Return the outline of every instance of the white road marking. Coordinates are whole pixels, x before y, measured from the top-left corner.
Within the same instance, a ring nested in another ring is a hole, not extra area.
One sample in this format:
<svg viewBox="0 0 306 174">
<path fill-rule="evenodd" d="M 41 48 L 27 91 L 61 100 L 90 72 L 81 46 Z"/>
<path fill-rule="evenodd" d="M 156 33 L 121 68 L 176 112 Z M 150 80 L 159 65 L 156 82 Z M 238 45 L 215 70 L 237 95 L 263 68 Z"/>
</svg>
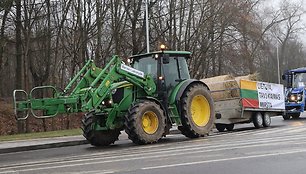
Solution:
<svg viewBox="0 0 306 174">
<path fill-rule="evenodd" d="M 141 156 L 137 155 L 137 157 L 128 158 L 124 157 L 123 159 L 118 159 L 102 161 L 105 158 L 92 159 L 91 161 L 85 162 L 82 160 L 72 161 L 73 163 L 77 162 L 77 161 L 82 163 L 72 164 L 66 164 L 67 162 L 63 165 L 54 165 L 54 163 L 51 164 L 54 166 L 33 168 L 37 166 L 36 165 L 30 166 L 24 166 L 21 168 L 28 167 L 32 167 L 28 169 L 16 169 L 15 167 L 15 170 L 22 172 L 35 171 L 53 169 L 64 168 L 80 166 L 92 165 L 97 164 L 101 164 L 119 162 L 135 160 L 140 160 L 158 158 L 163 158 L 172 156 L 185 155 L 195 154 L 202 153 L 213 152 L 223 150 L 229 150 L 247 148 L 264 146 L 268 144 L 258 144 L 256 145 L 248 145 L 233 147 L 229 147 L 220 149 L 200 150 L 194 150 L 190 152 L 173 153 L 160 155 L 145 155 Z M 300 144 L 306 144 L 306 140 L 305 142 L 298 142 L 294 143 L 295 141 L 290 142 L 289 140 L 289 142 L 285 142 L 281 143 L 280 142 L 270 143 L 269 146 L 277 146 L 283 144 L 287 144 L 289 143 L 293 145 Z M 205 157 L 207 157 L 211 156 L 212 157 L 216 155 L 205 155 Z M 302 151 L 306 151 L 306 148 L 305 150 Z M 93 161 L 96 160 L 98 161 Z"/>
<path fill-rule="evenodd" d="M 66 159 L 62 159 L 58 161 L 52 160 L 48 160 L 40 162 L 34 162 L 18 164 L 18 166 L 4 166 L 0 167 L 0 169 L 14 169 L 20 167 L 31 167 L 47 165 L 50 163 L 55 164 L 61 164 L 81 162 L 88 161 L 100 160 L 122 158 L 136 157 L 140 155 L 151 154 L 149 155 L 156 154 L 175 154 L 183 151 L 187 154 L 194 153 L 188 151 L 198 151 L 200 150 L 205 151 L 205 149 L 209 149 L 214 148 L 214 151 L 226 150 L 229 149 L 245 147 L 267 146 L 268 145 L 280 144 L 281 142 L 285 143 L 289 143 L 289 141 L 299 140 L 302 143 L 301 141 L 303 137 L 306 138 L 304 134 L 303 135 L 299 135 L 284 137 L 272 137 L 260 139 L 261 138 L 255 139 L 250 139 L 249 141 L 245 140 L 236 141 L 233 143 L 228 140 L 223 140 L 227 142 L 226 144 L 222 143 L 212 144 L 213 143 L 207 144 L 203 147 L 203 144 L 190 145 L 184 146 L 175 147 L 160 149 L 161 148 L 150 150 L 146 150 L 145 152 L 141 151 L 138 151 L 132 155 L 130 151 L 124 151 L 129 154 L 117 154 L 115 150 L 115 155 L 110 153 L 112 155 L 105 157 L 98 156 L 95 154 L 87 157 L 91 157 L 88 159 L 81 158 L 76 155 L 77 159 L 71 159 L 70 161 Z"/>
<path fill-rule="evenodd" d="M 10 171 L 1 171 L 0 174 L 19 174 L 19 172 L 17 171 L 12 171 L 8 170 Z"/>
<path fill-rule="evenodd" d="M 290 133 L 290 131 L 299 129 L 300 131 L 300 129 L 305 130 L 306 128 L 291 127 L 290 128 L 282 129 L 274 129 L 269 131 L 263 132 L 265 131 L 257 133 L 256 135 L 268 134 L 283 133 Z"/>
<path fill-rule="evenodd" d="M 263 154 L 259 155 L 245 156 L 241 157 L 227 158 L 211 160 L 198 161 L 194 162 L 181 163 L 166 165 L 155 166 L 149 167 L 145 167 L 141 169 L 145 170 L 149 170 L 156 169 L 167 168 L 183 166 L 187 166 L 201 164 L 208 163 L 219 162 L 235 160 L 247 159 L 256 158 L 267 157 L 272 156 L 285 155 L 298 153 L 302 153 L 306 152 L 306 150 L 297 150 L 299 151 L 294 151 L 282 152 L 270 154 Z"/>
<path fill-rule="evenodd" d="M 265 146 L 275 146 L 289 144 L 295 145 L 302 144 L 300 145 L 306 144 L 306 136 L 303 131 L 299 131 L 300 134 L 291 135 L 287 135 L 289 131 L 294 131 L 298 129 L 306 130 L 306 128 L 299 128 L 296 127 L 292 128 L 278 128 L 262 129 L 254 131 L 254 130 L 239 132 L 234 132 L 223 134 L 219 134 L 211 136 L 209 138 L 187 141 L 175 142 L 169 148 L 169 143 L 143 146 L 137 146 L 125 148 L 115 149 L 110 151 L 91 154 L 81 155 L 63 158 L 54 158 L 50 160 L 46 160 L 26 163 L 21 163 L 17 165 L 5 166 L 0 166 L 0 170 L 5 169 L 21 169 L 18 171 L 28 171 L 43 170 L 61 168 L 79 166 L 95 164 L 99 164 L 132 160 L 139 160 L 151 158 L 161 158 L 182 155 L 220 151 L 232 149 L 238 149 Z M 274 136 L 265 137 L 260 135 L 270 134 Z M 54 165 L 49 167 L 45 165 Z M 26 169 L 29 167 L 34 167 L 30 169 Z M 75 164 L 79 162 L 82 164 Z M 226 139 L 220 139 L 224 137 Z M 258 156 L 257 154 L 252 156 Z M 111 169 L 109 172 L 113 172 Z"/>
</svg>

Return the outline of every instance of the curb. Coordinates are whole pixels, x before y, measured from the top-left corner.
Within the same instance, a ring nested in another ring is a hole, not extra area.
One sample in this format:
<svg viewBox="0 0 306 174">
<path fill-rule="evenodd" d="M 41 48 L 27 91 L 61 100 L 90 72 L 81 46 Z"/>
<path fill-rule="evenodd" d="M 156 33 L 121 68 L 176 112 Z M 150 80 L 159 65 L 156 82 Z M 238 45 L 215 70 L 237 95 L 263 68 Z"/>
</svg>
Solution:
<svg viewBox="0 0 306 174">
<path fill-rule="evenodd" d="M 72 141 L 62 142 L 52 143 L 36 145 L 22 146 L 18 147 L 14 147 L 10 148 L 0 149 L 0 154 L 16 152 L 26 151 L 33 150 L 43 149 L 54 148 L 60 147 L 75 146 L 79 145 L 88 144 L 87 140 L 74 140 L 76 141 Z"/>
</svg>

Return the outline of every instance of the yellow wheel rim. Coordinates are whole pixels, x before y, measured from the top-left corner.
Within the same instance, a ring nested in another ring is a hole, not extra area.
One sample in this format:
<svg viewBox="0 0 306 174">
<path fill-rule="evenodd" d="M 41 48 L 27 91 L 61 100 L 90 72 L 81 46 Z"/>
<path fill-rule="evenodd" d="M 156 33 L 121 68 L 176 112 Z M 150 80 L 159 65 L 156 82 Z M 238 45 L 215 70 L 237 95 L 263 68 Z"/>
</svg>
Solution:
<svg viewBox="0 0 306 174">
<path fill-rule="evenodd" d="M 210 116 L 210 106 L 208 100 L 202 95 L 197 95 L 192 99 L 191 106 L 191 113 L 193 122 L 198 126 L 204 126 L 209 122 Z"/>
<path fill-rule="evenodd" d="M 148 134 L 153 134 L 157 131 L 158 127 L 159 124 L 157 115 L 153 112 L 152 111 L 148 111 L 144 113 L 142 117 L 142 126 L 144 131 Z"/>
</svg>

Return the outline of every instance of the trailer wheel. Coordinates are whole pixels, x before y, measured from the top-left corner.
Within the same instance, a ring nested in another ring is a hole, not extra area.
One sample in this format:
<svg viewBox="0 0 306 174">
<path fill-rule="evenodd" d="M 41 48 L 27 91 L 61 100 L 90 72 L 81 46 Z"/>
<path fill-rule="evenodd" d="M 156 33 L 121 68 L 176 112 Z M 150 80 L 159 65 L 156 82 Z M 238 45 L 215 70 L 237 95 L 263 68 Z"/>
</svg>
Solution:
<svg viewBox="0 0 306 174">
<path fill-rule="evenodd" d="M 256 112 L 252 117 L 252 119 L 253 123 L 256 128 L 260 128 L 263 127 L 263 117 L 261 113 L 260 112 Z"/>
<path fill-rule="evenodd" d="M 224 132 L 226 127 L 226 125 L 224 124 L 217 123 L 219 124 L 215 124 L 216 128 L 219 132 Z"/>
<path fill-rule="evenodd" d="M 300 113 L 295 113 L 293 114 L 292 115 L 293 120 L 294 119 L 298 119 L 300 117 Z"/>
<path fill-rule="evenodd" d="M 270 113 L 265 112 L 267 113 L 264 113 L 263 118 L 263 126 L 265 127 L 269 127 L 271 124 L 271 118 L 269 114 Z"/>
<path fill-rule="evenodd" d="M 183 125 L 178 127 L 182 134 L 190 138 L 196 138 L 202 136 L 207 135 L 212 128 L 214 123 L 215 114 L 214 113 L 214 107 L 213 100 L 207 88 L 202 83 L 193 84 L 188 86 L 181 98 L 181 105 L 182 111 L 180 117 Z"/>
<path fill-rule="evenodd" d="M 154 143 L 161 139 L 165 132 L 166 128 L 166 118 L 163 111 L 159 105 L 153 102 L 149 101 L 142 101 L 140 102 L 135 104 L 130 107 L 127 114 L 125 116 L 125 131 L 128 135 L 128 138 L 134 142 L 136 144 L 145 144 Z"/>
<path fill-rule="evenodd" d="M 82 120 L 82 125 L 81 127 L 83 131 L 83 135 L 91 145 L 96 146 L 106 146 L 114 143 L 118 138 L 120 134 L 120 130 L 116 129 L 112 130 L 104 130 L 102 131 L 98 130 L 94 130 L 94 125 L 97 124 L 98 124 L 98 122 L 95 118 L 95 116 L 94 112 L 90 112 L 86 114 L 85 115 Z"/>
<path fill-rule="evenodd" d="M 233 131 L 234 127 L 234 124 L 227 124 L 226 127 L 227 131 Z"/>
</svg>

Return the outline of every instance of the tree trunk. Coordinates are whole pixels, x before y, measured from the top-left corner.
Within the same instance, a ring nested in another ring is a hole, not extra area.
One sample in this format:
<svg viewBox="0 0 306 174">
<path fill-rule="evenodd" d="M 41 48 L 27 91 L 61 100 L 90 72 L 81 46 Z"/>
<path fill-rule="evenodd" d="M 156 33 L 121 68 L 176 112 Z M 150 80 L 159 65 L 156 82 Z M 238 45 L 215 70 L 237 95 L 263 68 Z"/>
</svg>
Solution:
<svg viewBox="0 0 306 174">
<path fill-rule="evenodd" d="M 15 0 L 16 4 L 16 43 L 16 78 L 15 85 L 16 89 L 22 89 L 23 84 L 22 79 L 22 44 L 21 31 L 22 27 L 21 18 L 21 0 Z M 24 131 L 24 122 L 22 121 L 18 121 L 18 133 L 23 133 Z"/>
<path fill-rule="evenodd" d="M 2 22 L 0 32 L 0 79 L 3 79 L 3 76 L 1 75 L 5 74 L 2 72 L 3 68 L 4 49 L 6 41 L 5 32 L 5 30 L 7 18 L 8 15 L 12 5 L 12 2 L 9 2 L 11 3 L 7 5 L 9 6 L 4 7 L 5 9 L 2 19 Z M 0 87 L 0 97 L 2 96 L 3 98 L 4 94 L 4 87 L 2 82 L 2 85 Z"/>
</svg>

